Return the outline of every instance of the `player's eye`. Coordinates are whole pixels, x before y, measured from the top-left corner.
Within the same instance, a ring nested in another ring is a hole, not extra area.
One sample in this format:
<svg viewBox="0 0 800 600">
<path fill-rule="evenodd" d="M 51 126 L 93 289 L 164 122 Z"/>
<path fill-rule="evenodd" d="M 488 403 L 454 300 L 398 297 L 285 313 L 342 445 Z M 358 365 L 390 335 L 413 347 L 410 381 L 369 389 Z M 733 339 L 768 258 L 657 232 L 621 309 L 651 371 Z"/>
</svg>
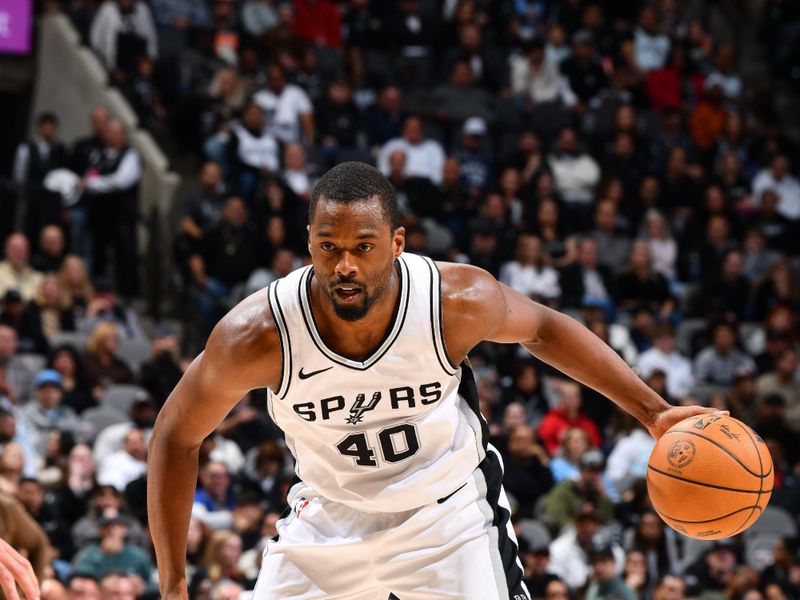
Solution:
<svg viewBox="0 0 800 600">
<path fill-rule="evenodd" d="M 320 247 L 323 251 L 328 252 L 332 251 L 334 249 L 334 245 L 332 243 L 328 242 L 324 242 L 320 244 Z"/>
<path fill-rule="evenodd" d="M 374 247 L 372 244 L 364 243 L 359 245 L 359 250 L 362 252 L 367 252 L 371 251 Z"/>
</svg>

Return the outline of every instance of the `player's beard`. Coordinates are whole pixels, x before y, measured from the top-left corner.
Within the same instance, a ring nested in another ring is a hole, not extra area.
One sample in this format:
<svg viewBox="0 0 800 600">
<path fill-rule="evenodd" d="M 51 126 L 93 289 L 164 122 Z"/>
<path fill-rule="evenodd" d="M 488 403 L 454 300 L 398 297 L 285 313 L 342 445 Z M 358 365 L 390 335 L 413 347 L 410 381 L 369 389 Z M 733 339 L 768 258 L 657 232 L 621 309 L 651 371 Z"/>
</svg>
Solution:
<svg viewBox="0 0 800 600">
<path fill-rule="evenodd" d="M 340 319 L 351 322 L 357 321 L 365 317 L 371 308 L 386 292 L 391 275 L 391 271 L 394 267 L 394 260 L 388 268 L 365 283 L 352 279 L 338 278 L 328 286 L 322 287 L 332 304 L 335 313 Z M 358 304 L 342 304 L 335 291 L 336 286 L 351 284 L 358 286 L 363 296 Z M 372 293 L 368 292 L 371 287 Z"/>
</svg>

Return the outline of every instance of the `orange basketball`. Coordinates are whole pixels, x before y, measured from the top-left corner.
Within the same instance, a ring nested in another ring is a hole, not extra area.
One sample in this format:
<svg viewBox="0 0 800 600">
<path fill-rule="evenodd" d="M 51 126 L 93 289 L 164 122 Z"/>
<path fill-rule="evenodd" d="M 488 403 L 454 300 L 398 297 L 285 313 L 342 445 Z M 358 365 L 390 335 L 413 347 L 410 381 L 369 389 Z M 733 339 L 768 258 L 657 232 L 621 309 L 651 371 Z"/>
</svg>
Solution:
<svg viewBox="0 0 800 600">
<path fill-rule="evenodd" d="M 648 492 L 654 507 L 663 520 L 671 527 L 682 534 L 699 539 L 720 539 L 740 533 L 752 525 L 760 516 L 770 499 L 774 477 L 772 460 L 764 442 L 750 427 L 731 417 L 710 414 L 688 418 L 675 424 L 661 437 L 650 456 L 647 475 Z"/>
</svg>

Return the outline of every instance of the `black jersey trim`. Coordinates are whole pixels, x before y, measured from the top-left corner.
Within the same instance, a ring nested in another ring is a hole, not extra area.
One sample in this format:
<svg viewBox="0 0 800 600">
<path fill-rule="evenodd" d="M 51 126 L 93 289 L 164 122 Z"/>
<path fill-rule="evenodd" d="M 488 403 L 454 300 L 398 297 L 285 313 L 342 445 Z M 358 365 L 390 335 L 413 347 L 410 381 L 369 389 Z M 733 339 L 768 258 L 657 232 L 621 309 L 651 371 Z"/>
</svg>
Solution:
<svg viewBox="0 0 800 600">
<path fill-rule="evenodd" d="M 494 551 L 499 553 L 505 577 L 509 598 L 531 598 L 523 580 L 523 571 L 518 560 L 518 544 L 508 533 L 507 526 L 511 518 L 509 510 L 500 504 L 499 500 L 502 490 L 503 469 L 499 457 L 493 449 L 488 451 L 485 458 L 478 466 L 484 477 L 487 489 L 485 499 L 492 511 L 492 526 L 497 529 L 498 544 L 496 548 L 490 548 L 490 551 Z"/>
<path fill-rule="evenodd" d="M 410 298 L 410 276 L 407 265 L 402 257 L 398 257 L 397 262 L 400 266 L 399 272 L 400 282 L 400 296 L 397 308 L 392 320 L 392 325 L 385 338 L 374 353 L 364 361 L 357 361 L 344 357 L 330 349 L 324 342 L 319 332 L 310 303 L 310 289 L 312 269 L 308 269 L 301 278 L 298 288 L 298 296 L 304 324 L 314 344 L 321 353 L 330 360 L 342 366 L 359 371 L 367 370 L 379 361 L 390 349 L 399 336 L 403 329 L 407 315 Z"/>
<path fill-rule="evenodd" d="M 488 424 L 481 414 L 479 404 L 479 397 L 473 372 L 468 361 L 464 360 L 461 365 L 461 377 L 458 390 L 458 395 L 464 400 L 475 415 L 480 423 L 481 427 L 481 434 L 479 442 L 484 452 L 487 452 L 490 435 Z"/>
<path fill-rule="evenodd" d="M 442 317 L 441 288 L 441 277 L 440 273 L 431 259 L 426 257 L 422 257 L 428 267 L 430 274 L 430 321 L 432 338 L 435 352 L 439 363 L 443 370 L 447 375 L 452 376 L 457 372 L 458 367 L 453 365 L 448 356 L 444 340 Z"/>
<path fill-rule="evenodd" d="M 280 384 L 275 395 L 280 399 L 284 399 L 291 383 L 292 367 L 292 359 L 291 342 L 282 308 L 278 296 L 277 288 L 279 280 L 271 284 L 268 291 L 268 296 L 273 318 L 277 326 L 277 330 L 280 342 L 282 361 L 282 374 Z"/>
</svg>

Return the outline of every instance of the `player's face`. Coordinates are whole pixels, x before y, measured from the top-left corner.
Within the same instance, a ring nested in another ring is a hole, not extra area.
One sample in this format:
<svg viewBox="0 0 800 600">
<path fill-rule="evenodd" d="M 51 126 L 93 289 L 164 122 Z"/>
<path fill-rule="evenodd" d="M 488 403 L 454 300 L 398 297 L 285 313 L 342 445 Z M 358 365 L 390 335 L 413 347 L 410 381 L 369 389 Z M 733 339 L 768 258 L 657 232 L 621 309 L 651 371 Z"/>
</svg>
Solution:
<svg viewBox="0 0 800 600">
<path fill-rule="evenodd" d="M 366 316 L 370 309 L 385 292 L 390 281 L 394 267 L 394 259 L 402 253 L 404 246 L 404 228 L 393 229 L 381 209 L 380 198 L 367 201 L 347 204 L 319 200 L 313 219 L 309 226 L 309 249 L 316 277 L 323 293 L 330 301 L 337 316 L 343 320 L 356 321 Z"/>
</svg>

